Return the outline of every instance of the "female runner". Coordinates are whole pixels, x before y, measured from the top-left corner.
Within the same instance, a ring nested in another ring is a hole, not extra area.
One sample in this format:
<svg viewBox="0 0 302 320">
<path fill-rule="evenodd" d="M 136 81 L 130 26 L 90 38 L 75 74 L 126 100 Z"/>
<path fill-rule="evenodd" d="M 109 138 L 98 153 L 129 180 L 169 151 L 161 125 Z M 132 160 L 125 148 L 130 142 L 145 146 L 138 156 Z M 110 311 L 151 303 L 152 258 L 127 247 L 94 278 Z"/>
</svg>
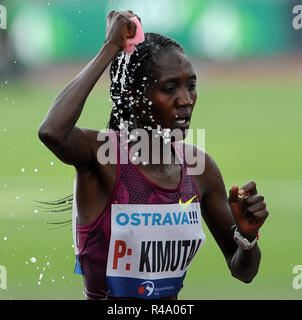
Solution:
<svg viewBox="0 0 302 320">
<path fill-rule="evenodd" d="M 232 275 L 245 283 L 250 283 L 258 272 L 261 254 L 257 241 L 258 232 L 268 215 L 263 196 L 258 194 L 255 182 L 249 182 L 240 188 L 234 184 L 227 197 L 221 173 L 212 158 L 197 146 L 179 142 L 186 136 L 197 97 L 195 72 L 182 47 L 175 41 L 159 34 L 147 33 L 144 41 L 136 46 L 134 53 L 128 55 L 123 52 L 128 40 L 135 36 L 137 27 L 132 18 L 137 16 L 130 10 L 121 12 L 111 11 L 107 16 L 106 40 L 97 55 L 57 97 L 41 125 L 38 133 L 41 140 L 60 160 L 76 168 L 76 185 L 74 200 L 77 217 L 78 259 L 83 275 L 86 299 L 176 299 L 190 264 L 205 240 L 201 219 L 206 223 L 222 252 Z M 103 161 L 108 153 L 101 152 L 108 142 L 106 133 L 76 126 L 88 96 L 110 63 L 112 109 L 109 124 L 109 147 L 113 147 L 115 161 Z M 143 155 L 141 150 L 131 154 L 128 147 L 135 145 L 135 139 L 123 139 L 125 128 L 132 132 L 139 129 L 148 134 L 143 144 L 149 151 L 142 162 L 133 161 Z M 198 174 L 190 174 L 195 167 L 187 161 L 190 152 L 198 159 L 204 159 L 204 169 Z M 171 141 L 171 163 L 164 162 L 163 149 Z M 170 134 L 175 128 L 184 134 L 182 139 L 177 139 Z"/>
</svg>

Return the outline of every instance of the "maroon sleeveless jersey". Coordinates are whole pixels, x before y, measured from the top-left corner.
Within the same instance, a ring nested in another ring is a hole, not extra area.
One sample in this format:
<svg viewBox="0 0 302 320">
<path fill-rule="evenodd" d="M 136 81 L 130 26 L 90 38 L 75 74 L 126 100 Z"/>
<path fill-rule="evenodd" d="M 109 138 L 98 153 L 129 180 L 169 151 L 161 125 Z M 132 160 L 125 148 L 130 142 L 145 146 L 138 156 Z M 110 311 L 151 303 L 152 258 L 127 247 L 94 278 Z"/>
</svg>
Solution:
<svg viewBox="0 0 302 320">
<path fill-rule="evenodd" d="M 87 225 L 74 225 L 75 248 L 79 266 L 83 275 L 85 296 L 89 299 L 103 299 L 107 296 L 128 297 L 155 299 L 177 294 L 182 287 L 187 268 L 195 255 L 205 241 L 205 236 L 202 229 L 200 208 L 201 198 L 193 176 L 187 174 L 187 166 L 182 142 L 174 142 L 172 145 L 179 159 L 183 159 L 181 181 L 175 189 L 168 189 L 155 184 L 142 174 L 139 168 L 129 160 L 127 165 L 120 162 L 120 153 L 116 152 L 117 160 L 117 176 L 113 191 L 107 204 L 96 220 Z M 119 151 L 120 141 L 120 135 L 114 135 L 113 140 Z M 77 213 L 75 200 L 73 216 Z"/>
</svg>

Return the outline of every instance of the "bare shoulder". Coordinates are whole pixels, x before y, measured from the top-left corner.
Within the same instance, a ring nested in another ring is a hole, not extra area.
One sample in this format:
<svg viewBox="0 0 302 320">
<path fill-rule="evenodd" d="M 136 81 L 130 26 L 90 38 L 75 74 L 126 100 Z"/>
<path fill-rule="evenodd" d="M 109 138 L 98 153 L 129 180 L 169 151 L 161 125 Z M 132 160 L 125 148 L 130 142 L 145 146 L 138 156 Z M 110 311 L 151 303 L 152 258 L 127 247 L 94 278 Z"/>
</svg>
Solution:
<svg viewBox="0 0 302 320">
<path fill-rule="evenodd" d="M 186 154 L 186 156 L 191 154 L 195 156 L 205 156 L 206 151 L 199 146 L 191 143 L 186 142 L 182 142 L 184 146 Z"/>
<path fill-rule="evenodd" d="M 106 131 L 102 131 L 88 128 L 80 127 L 74 127 L 71 132 L 68 139 L 64 145 L 60 146 L 60 149 L 54 150 L 59 158 L 64 162 L 75 166 L 78 172 L 84 172 L 95 171 L 95 169 L 102 170 L 103 164 L 104 164 L 99 157 L 99 151 L 102 145 L 108 141 Z"/>
<path fill-rule="evenodd" d="M 96 144 L 100 136 L 101 135 L 102 135 L 101 131 L 95 129 L 80 127 L 78 127 L 78 131 L 79 129 L 86 137 L 91 144 Z"/>
<path fill-rule="evenodd" d="M 206 173 L 205 170 L 208 169 L 212 168 L 214 162 L 212 158 L 204 149 L 197 145 L 185 142 L 184 143 L 183 142 L 186 160 L 188 167 L 192 168 L 196 168 L 199 164 L 203 166 L 203 170 L 197 175 L 202 175 Z"/>
<path fill-rule="evenodd" d="M 223 178 L 221 172 L 216 163 L 211 155 L 198 145 L 188 143 L 184 143 L 186 160 L 189 168 L 191 169 L 196 178 L 206 189 L 210 189 L 216 187 L 214 186 L 220 185 L 224 186 Z"/>
<path fill-rule="evenodd" d="M 87 141 L 93 149 L 95 151 L 97 151 L 100 146 L 108 141 L 108 137 L 113 135 L 116 133 L 113 131 L 98 130 L 94 129 L 86 128 L 80 127 L 82 128 L 78 128 L 86 137 Z"/>
</svg>

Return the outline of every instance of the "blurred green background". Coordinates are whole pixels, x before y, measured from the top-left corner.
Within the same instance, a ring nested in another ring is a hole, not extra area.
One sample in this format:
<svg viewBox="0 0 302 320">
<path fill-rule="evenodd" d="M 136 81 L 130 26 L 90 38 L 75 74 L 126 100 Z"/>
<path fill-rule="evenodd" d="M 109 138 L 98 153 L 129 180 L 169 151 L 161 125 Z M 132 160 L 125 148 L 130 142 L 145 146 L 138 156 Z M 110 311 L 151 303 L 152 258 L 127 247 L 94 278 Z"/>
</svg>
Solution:
<svg viewBox="0 0 302 320">
<path fill-rule="evenodd" d="M 81 276 L 73 274 L 74 255 L 71 226 L 56 228 L 48 223 L 68 220 L 71 214 L 49 214 L 36 207 L 35 201 L 51 201 L 71 194 L 75 170 L 55 158 L 39 141 L 37 131 L 49 107 L 57 94 L 95 55 L 104 41 L 106 15 L 111 9 L 120 10 L 131 9 L 141 17 L 145 31 L 159 32 L 177 39 L 185 48 L 198 74 L 198 98 L 190 128 L 206 128 L 206 149 L 217 163 L 223 174 L 227 190 L 234 184 L 241 185 L 252 179 L 257 182 L 258 192 L 265 196 L 270 216 L 261 230 L 260 241 L 262 260 L 258 275 L 251 284 L 246 285 L 231 277 L 221 252 L 205 226 L 207 240 L 188 273 L 179 299 L 302 299 L 302 290 L 293 289 L 293 266 L 302 265 L 301 242 L 302 217 L 301 212 L 302 170 L 301 166 L 302 72 L 301 45 L 302 31 L 292 29 L 292 9 L 296 1 L 247 0 L 221 1 L 170 0 L 62 1 L 22 1 L 11 0 L 0 2 L 7 7 L 7 30 L 0 30 L 0 164 L 0 264 L 7 269 L 7 289 L 0 289 L 0 299 L 84 299 Z M 108 69 L 89 97 L 78 125 L 98 129 L 105 129 L 110 112 Z"/>
</svg>

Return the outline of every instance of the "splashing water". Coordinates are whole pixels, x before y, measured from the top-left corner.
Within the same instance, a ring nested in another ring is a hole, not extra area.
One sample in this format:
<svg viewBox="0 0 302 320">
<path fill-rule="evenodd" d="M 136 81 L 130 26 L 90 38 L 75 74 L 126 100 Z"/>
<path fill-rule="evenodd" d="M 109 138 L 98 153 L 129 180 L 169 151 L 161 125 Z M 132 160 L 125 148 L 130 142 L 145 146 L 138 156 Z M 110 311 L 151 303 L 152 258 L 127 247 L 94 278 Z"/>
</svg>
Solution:
<svg viewBox="0 0 302 320">
<path fill-rule="evenodd" d="M 122 54 L 118 59 L 118 66 L 116 74 L 112 80 L 114 84 L 115 82 L 116 84 L 118 77 L 120 68 L 122 61 L 124 57 L 124 53 L 122 53 Z"/>
<path fill-rule="evenodd" d="M 117 82 L 120 72 L 122 72 L 122 75 L 120 80 L 121 86 L 121 90 L 122 92 L 125 91 L 125 84 L 127 67 L 128 67 L 131 56 L 131 54 L 124 52 L 122 52 L 120 57 L 118 59 L 118 67 L 115 75 L 112 81 L 115 83 Z M 120 71 L 122 62 L 124 59 L 125 61 L 122 71 Z"/>
<path fill-rule="evenodd" d="M 122 92 L 126 90 L 125 89 L 124 86 L 125 88 L 126 72 L 130 59 L 131 55 L 132 54 L 124 53 L 125 61 L 124 68 L 123 66 L 121 81 L 120 79 L 121 85 L 121 90 Z"/>
</svg>

